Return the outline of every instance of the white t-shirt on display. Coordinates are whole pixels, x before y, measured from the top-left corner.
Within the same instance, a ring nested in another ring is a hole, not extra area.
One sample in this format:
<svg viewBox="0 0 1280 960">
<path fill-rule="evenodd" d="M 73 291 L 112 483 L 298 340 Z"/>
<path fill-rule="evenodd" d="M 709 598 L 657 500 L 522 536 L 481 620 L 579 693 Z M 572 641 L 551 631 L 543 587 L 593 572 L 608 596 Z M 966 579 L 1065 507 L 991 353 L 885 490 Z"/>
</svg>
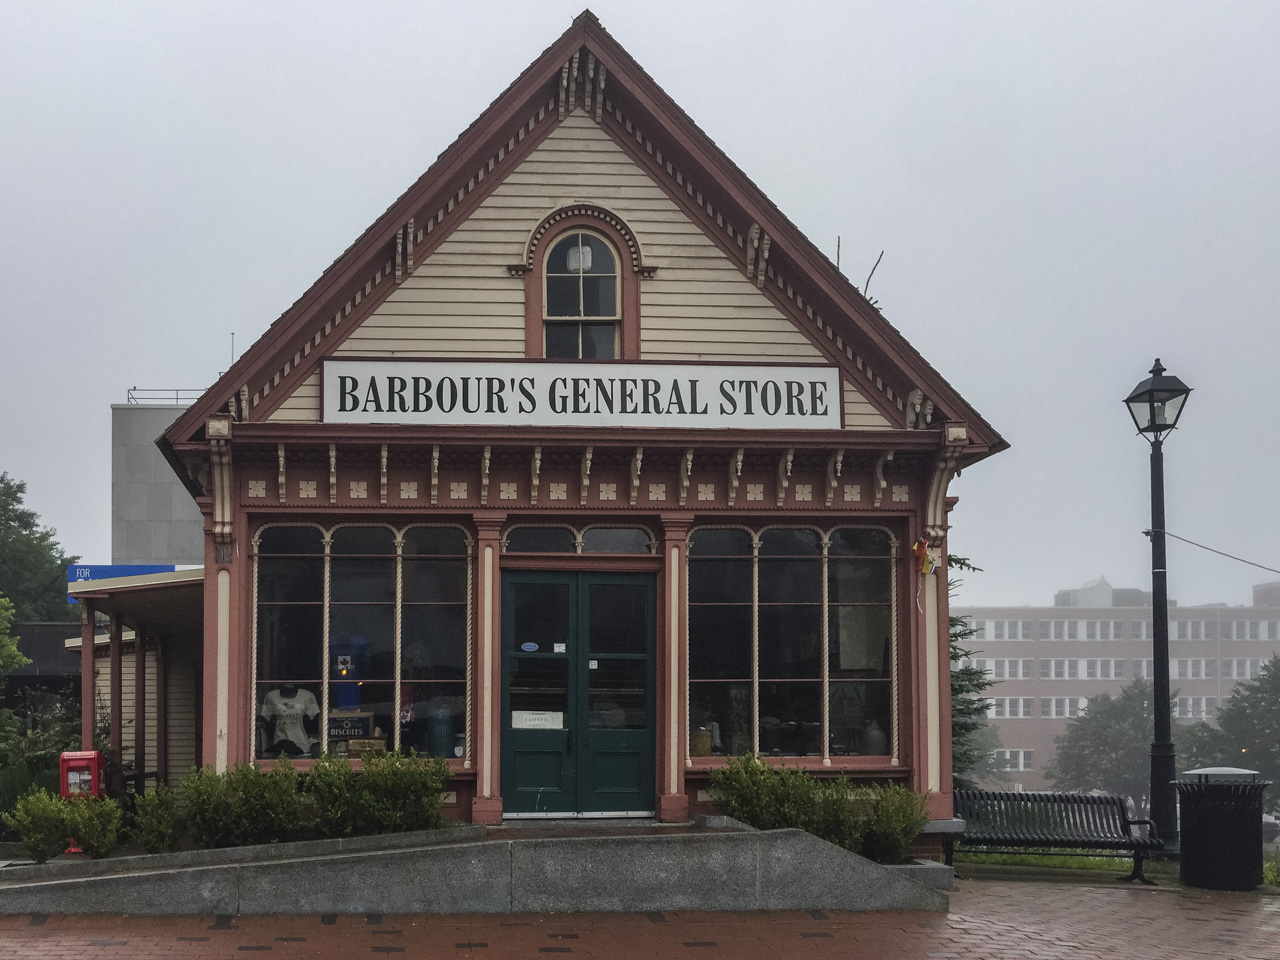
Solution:
<svg viewBox="0 0 1280 960">
<path fill-rule="evenodd" d="M 263 719 L 275 722 L 272 745 L 289 740 L 305 753 L 309 753 L 312 745 L 320 740 L 308 736 L 302 719 L 315 719 L 321 712 L 314 693 L 300 687 L 292 697 L 286 697 L 280 689 L 273 689 L 266 694 L 259 714 Z"/>
</svg>

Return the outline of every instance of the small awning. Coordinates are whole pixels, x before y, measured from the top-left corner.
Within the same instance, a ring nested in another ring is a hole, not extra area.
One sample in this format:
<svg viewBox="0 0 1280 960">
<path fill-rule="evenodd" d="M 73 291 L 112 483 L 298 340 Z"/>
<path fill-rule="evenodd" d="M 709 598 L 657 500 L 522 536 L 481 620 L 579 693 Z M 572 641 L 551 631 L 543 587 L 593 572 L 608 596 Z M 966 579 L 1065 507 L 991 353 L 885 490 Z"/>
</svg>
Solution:
<svg viewBox="0 0 1280 960">
<path fill-rule="evenodd" d="M 71 583 L 67 586 L 69 595 L 81 601 L 90 600 L 96 611 L 119 618 L 123 625 L 150 636 L 172 641 L 201 642 L 203 637 L 204 570 L 195 569 Z"/>
</svg>

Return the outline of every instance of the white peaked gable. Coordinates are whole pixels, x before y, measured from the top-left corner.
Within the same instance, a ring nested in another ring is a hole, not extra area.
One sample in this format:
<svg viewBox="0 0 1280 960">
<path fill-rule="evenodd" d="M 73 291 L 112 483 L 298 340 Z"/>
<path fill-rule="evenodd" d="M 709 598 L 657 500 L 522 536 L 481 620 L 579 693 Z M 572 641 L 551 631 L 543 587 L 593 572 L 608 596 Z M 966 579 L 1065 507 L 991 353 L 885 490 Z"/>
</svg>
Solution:
<svg viewBox="0 0 1280 960">
<path fill-rule="evenodd" d="M 640 243 L 646 264 L 658 267 L 657 276 L 641 282 L 641 356 L 643 360 L 757 363 L 763 358 L 791 363 L 827 363 L 820 352 L 622 149 L 582 110 L 569 115 L 419 267 L 335 350 L 334 357 L 461 358 L 518 358 L 524 355 L 525 280 L 509 274 L 508 265 L 522 261 L 530 233 L 549 212 L 571 203 L 587 201 L 607 208 L 625 220 Z M 320 416 L 319 374 L 313 372 L 269 418 L 274 421 L 318 421 Z M 856 429 L 885 429 L 891 425 L 846 381 L 844 393 L 847 426 Z"/>
</svg>

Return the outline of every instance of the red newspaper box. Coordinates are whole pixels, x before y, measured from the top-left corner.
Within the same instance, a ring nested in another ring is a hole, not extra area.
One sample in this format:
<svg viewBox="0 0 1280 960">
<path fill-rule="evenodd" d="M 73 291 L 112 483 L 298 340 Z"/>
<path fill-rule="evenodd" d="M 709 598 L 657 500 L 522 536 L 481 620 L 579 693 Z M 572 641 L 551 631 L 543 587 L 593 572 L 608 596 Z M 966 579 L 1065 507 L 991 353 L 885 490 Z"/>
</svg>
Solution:
<svg viewBox="0 0 1280 960">
<path fill-rule="evenodd" d="M 78 795 L 101 796 L 103 784 L 103 763 L 102 754 L 98 751 L 62 752 L 60 759 L 60 784 L 62 797 L 67 798 Z"/>
</svg>

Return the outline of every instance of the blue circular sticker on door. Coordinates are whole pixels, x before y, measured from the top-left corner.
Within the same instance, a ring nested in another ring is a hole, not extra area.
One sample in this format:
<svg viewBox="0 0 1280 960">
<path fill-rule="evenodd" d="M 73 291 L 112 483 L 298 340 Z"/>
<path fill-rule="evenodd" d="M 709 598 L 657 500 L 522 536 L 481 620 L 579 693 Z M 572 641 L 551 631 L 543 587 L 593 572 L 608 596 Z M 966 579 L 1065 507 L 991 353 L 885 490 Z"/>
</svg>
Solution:
<svg viewBox="0 0 1280 960">
<path fill-rule="evenodd" d="M 521 649 L 526 652 L 536 652 L 539 648 L 539 644 L 532 642 L 526 642 L 521 645 Z"/>
</svg>

